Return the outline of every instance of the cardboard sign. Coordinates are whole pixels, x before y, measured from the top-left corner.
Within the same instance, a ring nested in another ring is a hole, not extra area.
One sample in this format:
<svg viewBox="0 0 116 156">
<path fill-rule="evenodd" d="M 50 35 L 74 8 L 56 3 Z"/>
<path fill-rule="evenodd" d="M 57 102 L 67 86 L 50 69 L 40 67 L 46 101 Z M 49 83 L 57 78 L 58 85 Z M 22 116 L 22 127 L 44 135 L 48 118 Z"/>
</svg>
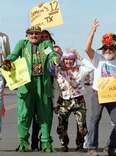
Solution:
<svg viewBox="0 0 116 156">
<path fill-rule="evenodd" d="M 53 0 L 49 3 L 44 3 L 38 6 L 32 8 L 30 12 L 31 26 L 39 26 L 43 29 L 57 26 L 58 25 L 64 24 L 63 23 L 63 18 L 62 18 L 58 2 L 57 0 Z"/>
<path fill-rule="evenodd" d="M 98 85 L 98 95 L 99 103 L 102 104 L 112 102 L 116 102 L 116 78 L 114 77 L 104 77 L 106 78 L 102 78 L 98 79 L 97 83 Z"/>
<path fill-rule="evenodd" d="M 27 64 L 25 58 L 18 58 L 17 60 L 13 62 L 14 69 L 13 69 L 10 71 L 6 71 L 1 68 L 0 70 L 7 83 L 7 87 L 8 86 L 10 90 L 13 90 L 31 81 L 30 78 L 30 76 L 28 70 Z"/>
</svg>

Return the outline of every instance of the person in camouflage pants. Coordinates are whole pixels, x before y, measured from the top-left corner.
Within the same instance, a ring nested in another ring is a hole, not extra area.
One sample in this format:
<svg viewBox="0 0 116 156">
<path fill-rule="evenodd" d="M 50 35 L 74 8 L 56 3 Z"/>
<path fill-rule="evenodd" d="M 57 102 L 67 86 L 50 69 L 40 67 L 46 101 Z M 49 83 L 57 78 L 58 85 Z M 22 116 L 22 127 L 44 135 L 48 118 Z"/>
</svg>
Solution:
<svg viewBox="0 0 116 156">
<path fill-rule="evenodd" d="M 66 152 L 68 151 L 69 138 L 67 133 L 68 125 L 68 120 L 71 113 L 73 112 L 76 120 L 77 122 L 77 135 L 76 140 L 77 150 L 83 148 L 83 145 L 84 137 L 86 133 L 86 120 L 85 122 L 86 112 L 85 101 L 83 96 L 83 92 L 82 92 L 84 85 L 84 80 L 86 76 L 89 72 L 90 70 L 88 67 L 84 66 L 77 65 L 77 55 L 75 51 L 70 49 L 69 51 L 68 49 L 66 54 L 64 53 L 61 59 L 61 63 L 59 67 L 57 67 L 57 69 L 54 83 L 55 89 L 53 90 L 57 90 L 56 94 L 54 94 L 54 100 L 53 98 L 54 108 L 55 112 L 58 113 L 58 120 L 59 122 L 57 128 L 57 132 L 59 136 L 60 141 L 62 146 L 62 150 Z M 60 90 L 59 93 L 59 97 L 58 94 L 58 89 Z"/>
</svg>

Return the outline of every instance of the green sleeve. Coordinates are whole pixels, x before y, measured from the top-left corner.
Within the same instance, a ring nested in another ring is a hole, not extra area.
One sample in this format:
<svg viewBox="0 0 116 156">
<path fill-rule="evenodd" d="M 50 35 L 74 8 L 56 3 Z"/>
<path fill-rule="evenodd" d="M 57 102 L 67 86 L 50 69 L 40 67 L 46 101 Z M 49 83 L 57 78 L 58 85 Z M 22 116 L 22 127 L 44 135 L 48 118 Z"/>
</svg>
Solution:
<svg viewBox="0 0 116 156">
<path fill-rule="evenodd" d="M 44 41 L 42 44 L 44 45 L 42 47 L 46 48 L 45 49 L 49 47 L 50 47 L 51 51 L 49 54 L 48 59 L 49 63 L 53 63 L 54 61 L 58 63 L 59 63 L 59 58 L 58 54 L 54 51 L 53 47 L 53 43 L 51 41 L 47 40 L 48 41 Z"/>
<path fill-rule="evenodd" d="M 60 61 L 60 59 L 58 55 L 55 51 L 52 51 L 49 55 L 49 63 L 54 63 L 55 61 L 58 65 Z"/>
<path fill-rule="evenodd" d="M 24 44 L 25 40 L 20 40 L 16 45 L 14 49 L 10 54 L 10 55 L 7 56 L 7 59 L 13 61 L 15 61 L 20 55 L 21 57 L 23 46 L 24 48 Z"/>
</svg>

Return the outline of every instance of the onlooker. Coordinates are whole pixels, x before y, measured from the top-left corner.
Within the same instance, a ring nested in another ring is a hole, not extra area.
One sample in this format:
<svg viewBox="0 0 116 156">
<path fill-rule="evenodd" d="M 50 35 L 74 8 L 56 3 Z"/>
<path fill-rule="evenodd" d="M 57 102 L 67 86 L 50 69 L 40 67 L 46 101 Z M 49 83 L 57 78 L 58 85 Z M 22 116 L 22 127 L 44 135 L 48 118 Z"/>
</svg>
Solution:
<svg viewBox="0 0 116 156">
<path fill-rule="evenodd" d="M 0 32 L 0 64 L 2 64 L 2 63 L 7 56 L 10 52 L 10 48 L 9 37 L 4 33 Z M 0 136 L 1 138 L 2 123 L 2 116 L 3 116 L 5 111 L 4 104 L 4 95 L 5 81 L 2 75 L 0 73 Z"/>
<path fill-rule="evenodd" d="M 98 138 L 98 125 L 99 119 L 101 115 L 101 112 L 104 106 L 106 108 L 109 114 L 114 125 L 113 129 L 110 136 L 108 147 L 108 154 L 109 156 L 113 156 L 116 155 L 115 151 L 116 145 L 116 102 L 106 103 L 105 103 L 101 105 L 98 104 L 97 91 L 98 90 L 97 83 L 97 78 L 106 77 L 116 76 L 116 35 L 112 33 L 108 33 L 103 36 L 102 39 L 102 44 L 103 44 L 101 48 L 98 49 L 103 51 L 101 56 L 100 54 L 95 52 L 93 48 L 92 50 L 92 44 L 95 33 L 99 24 L 99 22 L 95 19 L 92 24 L 92 29 L 88 37 L 85 48 L 86 52 L 91 60 L 95 68 L 94 73 L 93 87 L 95 96 L 94 94 L 94 99 L 96 96 L 96 101 L 92 106 L 92 113 L 90 117 L 89 122 L 91 122 L 91 127 L 90 125 L 86 126 L 89 127 L 89 131 L 93 132 L 90 134 L 92 135 L 88 135 L 89 145 L 88 147 L 89 151 L 89 155 L 97 155 L 96 149 L 98 144 L 98 142 L 96 142 L 96 138 Z M 96 144 L 93 144 L 93 139 L 95 139 L 94 142 Z M 94 153 L 93 151 L 94 148 Z"/>
</svg>

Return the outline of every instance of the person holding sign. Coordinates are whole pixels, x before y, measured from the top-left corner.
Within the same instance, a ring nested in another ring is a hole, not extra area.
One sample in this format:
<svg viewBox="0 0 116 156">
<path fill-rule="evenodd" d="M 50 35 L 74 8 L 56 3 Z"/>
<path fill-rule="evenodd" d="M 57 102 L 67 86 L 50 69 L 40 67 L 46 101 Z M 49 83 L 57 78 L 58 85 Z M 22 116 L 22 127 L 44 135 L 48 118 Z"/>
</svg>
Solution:
<svg viewBox="0 0 116 156">
<path fill-rule="evenodd" d="M 95 95 L 97 98 L 97 92 L 99 88 L 98 89 L 97 82 L 97 78 L 108 77 L 116 77 L 116 34 L 112 33 L 106 33 L 102 38 L 102 47 L 97 50 L 102 50 L 102 54 L 101 56 L 98 52 L 97 54 L 94 49 L 91 48 L 92 44 L 95 33 L 99 25 L 99 22 L 95 19 L 92 24 L 92 28 L 90 33 L 87 39 L 85 47 L 85 50 L 92 62 L 95 68 L 94 73 L 93 87 Z M 98 143 L 96 140 L 98 136 L 98 125 L 101 114 L 101 112 L 104 106 L 107 110 L 114 125 L 113 130 L 112 130 L 108 144 L 108 154 L 109 156 L 113 156 L 116 155 L 115 151 L 116 147 L 116 101 L 112 102 L 107 102 L 100 105 L 96 103 L 99 103 L 97 99 L 96 97 L 96 102 L 97 101 L 95 104 L 93 102 L 92 109 L 93 111 L 89 118 L 87 124 L 89 125 L 86 127 L 92 127 L 88 129 L 88 135 L 87 133 L 88 141 L 88 149 L 90 149 L 89 152 L 90 154 L 97 155 L 97 153 L 95 154 L 95 150 L 94 150 L 94 154 L 92 149 L 96 149 L 98 145 Z M 92 132 L 93 130 L 94 132 L 94 133 Z M 94 135 L 94 136 L 92 135 L 93 133 Z"/>
<path fill-rule="evenodd" d="M 4 33 L 0 32 L 0 64 L 2 64 L 2 63 L 7 56 L 10 52 L 10 48 L 9 37 Z M 2 75 L 0 73 L 0 136 L 1 138 L 2 123 L 2 115 L 4 115 L 5 108 L 4 107 L 4 93 L 5 81 Z"/>
<path fill-rule="evenodd" d="M 19 146 L 17 149 L 18 151 L 25 152 L 29 150 L 29 129 L 31 125 L 32 119 L 35 113 L 37 114 L 37 120 L 40 127 L 40 150 L 44 152 L 52 152 L 52 146 L 50 133 L 51 133 L 52 120 L 53 116 L 52 95 L 52 89 L 53 87 L 52 82 L 52 78 L 49 72 L 49 64 L 53 63 L 56 64 L 58 63 L 58 58 L 55 52 L 54 52 L 52 43 L 49 40 L 41 42 L 41 28 L 36 26 L 33 26 L 26 30 L 26 33 L 27 39 L 21 40 L 16 44 L 16 46 L 13 51 L 7 58 L 8 59 L 3 62 L 3 67 L 8 67 L 4 69 L 11 70 L 11 68 L 10 64 L 14 61 L 19 57 L 24 57 L 26 60 L 28 67 L 29 72 L 30 74 L 31 82 L 28 83 L 18 88 L 17 93 L 17 123 L 19 139 Z"/>
</svg>

